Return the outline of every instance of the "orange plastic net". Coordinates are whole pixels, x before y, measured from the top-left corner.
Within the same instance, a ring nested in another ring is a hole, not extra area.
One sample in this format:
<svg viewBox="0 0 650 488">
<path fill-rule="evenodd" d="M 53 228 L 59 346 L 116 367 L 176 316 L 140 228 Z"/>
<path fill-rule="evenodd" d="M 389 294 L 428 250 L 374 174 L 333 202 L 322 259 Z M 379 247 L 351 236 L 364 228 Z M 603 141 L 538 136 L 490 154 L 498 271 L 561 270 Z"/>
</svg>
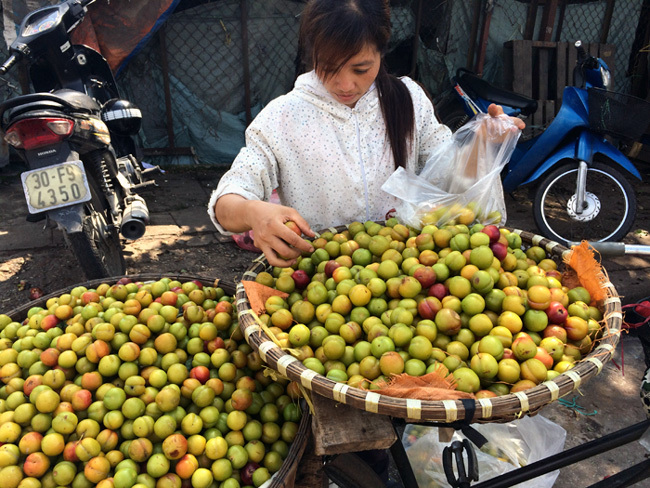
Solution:
<svg viewBox="0 0 650 488">
<path fill-rule="evenodd" d="M 577 285 L 582 286 L 589 291 L 593 304 L 599 304 L 609 296 L 609 291 L 605 285 L 608 280 L 602 267 L 599 261 L 596 260 L 594 250 L 589 245 L 587 241 L 583 241 L 578 245 L 572 247 L 571 251 L 564 256 L 563 261 L 572 269 L 564 273 L 563 280 L 563 284 L 570 287 Z"/>
<path fill-rule="evenodd" d="M 252 310 L 258 315 L 262 314 L 266 311 L 265 304 L 267 299 L 272 296 L 279 296 L 283 298 L 288 298 L 289 294 L 261 284 L 257 282 L 248 280 L 242 280 L 242 282 Z"/>
<path fill-rule="evenodd" d="M 419 377 L 411 376 L 405 373 L 393 376 L 387 381 L 380 381 L 375 384 L 377 391 L 384 395 L 401 398 L 408 398 L 432 401 L 447 400 L 470 399 L 476 398 L 473 394 L 456 390 L 456 382 L 452 374 L 450 374 L 444 365 L 438 364 L 437 368 L 431 372 Z"/>
</svg>

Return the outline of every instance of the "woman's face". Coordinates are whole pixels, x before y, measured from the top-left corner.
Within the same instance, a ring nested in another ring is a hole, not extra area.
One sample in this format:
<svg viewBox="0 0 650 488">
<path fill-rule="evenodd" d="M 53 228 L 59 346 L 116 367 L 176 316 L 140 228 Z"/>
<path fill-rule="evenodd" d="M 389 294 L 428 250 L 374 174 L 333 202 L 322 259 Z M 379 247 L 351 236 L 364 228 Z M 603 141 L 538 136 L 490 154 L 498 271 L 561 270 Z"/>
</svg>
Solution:
<svg viewBox="0 0 650 488">
<path fill-rule="evenodd" d="M 357 102 L 368 90 L 375 80 L 380 68 L 381 58 L 379 51 L 373 46 L 367 46 L 358 53 L 347 61 L 338 72 L 332 74 L 318 73 L 319 76 L 328 92 L 339 102 L 353 109 Z"/>
</svg>

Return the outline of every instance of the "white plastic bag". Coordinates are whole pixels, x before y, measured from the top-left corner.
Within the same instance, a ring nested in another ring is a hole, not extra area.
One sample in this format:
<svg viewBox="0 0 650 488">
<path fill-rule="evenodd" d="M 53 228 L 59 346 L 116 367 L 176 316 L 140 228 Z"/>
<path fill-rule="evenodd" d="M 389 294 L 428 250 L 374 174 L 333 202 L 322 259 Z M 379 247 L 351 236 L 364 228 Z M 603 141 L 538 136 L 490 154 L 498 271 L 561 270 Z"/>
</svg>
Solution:
<svg viewBox="0 0 650 488">
<path fill-rule="evenodd" d="M 478 463 L 479 481 L 484 481 L 561 452 L 564 448 L 566 433 L 565 428 L 539 415 L 531 417 L 526 416 L 508 423 L 491 423 L 471 425 L 487 439 L 488 443 L 480 450 L 473 445 Z M 442 464 L 442 453 L 444 448 L 448 446 L 455 440 L 463 440 L 465 436 L 457 431 L 449 442 L 440 442 L 438 428 L 418 426 L 407 424 L 402 439 L 412 468 L 420 487 L 445 487 L 449 486 Z M 526 488 L 532 486 L 536 488 L 552 488 L 560 470 L 552 472 L 515 486 L 519 488 Z"/>
<path fill-rule="evenodd" d="M 507 116 L 492 117 L 486 114 L 478 114 L 454 134 L 451 144 L 444 144 L 432 153 L 419 176 L 400 168 L 383 184 L 382 189 L 400 200 L 395 214 L 401 221 L 419 229 L 428 224 L 440 226 L 454 221 L 468 225 L 475 224 L 505 223 L 506 211 L 500 174 L 512 155 L 521 132 Z"/>
</svg>

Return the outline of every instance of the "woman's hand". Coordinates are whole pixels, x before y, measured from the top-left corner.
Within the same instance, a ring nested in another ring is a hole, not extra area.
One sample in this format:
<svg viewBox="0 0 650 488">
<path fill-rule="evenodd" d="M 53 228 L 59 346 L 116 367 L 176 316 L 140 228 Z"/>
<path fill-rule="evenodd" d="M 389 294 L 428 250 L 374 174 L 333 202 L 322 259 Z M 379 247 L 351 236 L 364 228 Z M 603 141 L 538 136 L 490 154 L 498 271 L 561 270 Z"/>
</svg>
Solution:
<svg viewBox="0 0 650 488">
<path fill-rule="evenodd" d="M 488 114 L 493 117 L 497 117 L 501 115 L 505 115 L 502 106 L 494 104 L 490 104 L 488 107 Z M 524 130 L 526 126 L 524 121 L 516 117 L 509 117 L 510 119 L 519 130 Z"/>
<path fill-rule="evenodd" d="M 309 237 L 315 236 L 309 225 L 299 213 L 292 208 L 272 203 L 254 200 L 248 200 L 236 194 L 227 194 L 219 198 L 215 207 L 215 212 L 217 219 L 224 228 L 232 232 L 243 232 L 247 230 L 253 230 L 254 245 L 263 252 L 269 264 L 273 266 L 286 267 L 293 265 L 302 252 L 308 253 L 314 251 L 313 246 L 295 231 L 285 224 L 290 221 L 294 222 L 301 233 Z"/>
<path fill-rule="evenodd" d="M 314 251 L 313 246 L 285 223 L 292 221 L 297 225 L 298 231 L 309 237 L 315 237 L 309 225 L 297 211 L 292 208 L 266 202 L 251 202 L 250 208 L 252 212 L 250 221 L 254 239 L 255 246 L 262 250 L 271 266 L 287 267 L 293 265 L 298 257 L 304 252 L 309 253 Z"/>
</svg>

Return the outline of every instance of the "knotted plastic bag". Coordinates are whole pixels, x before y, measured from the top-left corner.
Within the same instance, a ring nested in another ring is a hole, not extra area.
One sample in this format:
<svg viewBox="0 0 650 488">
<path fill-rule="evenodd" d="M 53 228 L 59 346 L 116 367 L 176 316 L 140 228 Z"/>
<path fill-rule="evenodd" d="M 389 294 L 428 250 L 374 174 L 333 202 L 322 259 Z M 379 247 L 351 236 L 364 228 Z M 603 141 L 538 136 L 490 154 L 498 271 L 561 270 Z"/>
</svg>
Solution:
<svg viewBox="0 0 650 488">
<path fill-rule="evenodd" d="M 400 168 L 391 175 L 381 189 L 398 198 L 400 202 L 396 209 L 396 217 L 401 221 L 417 229 L 430 224 L 438 226 L 457 223 L 472 225 L 476 223 L 486 224 L 506 224 L 506 211 L 500 174 L 512 155 L 521 132 L 509 116 L 492 117 L 486 114 L 478 114 L 456 132 L 449 144 L 443 144 L 431 154 L 419 175 Z"/>
</svg>

